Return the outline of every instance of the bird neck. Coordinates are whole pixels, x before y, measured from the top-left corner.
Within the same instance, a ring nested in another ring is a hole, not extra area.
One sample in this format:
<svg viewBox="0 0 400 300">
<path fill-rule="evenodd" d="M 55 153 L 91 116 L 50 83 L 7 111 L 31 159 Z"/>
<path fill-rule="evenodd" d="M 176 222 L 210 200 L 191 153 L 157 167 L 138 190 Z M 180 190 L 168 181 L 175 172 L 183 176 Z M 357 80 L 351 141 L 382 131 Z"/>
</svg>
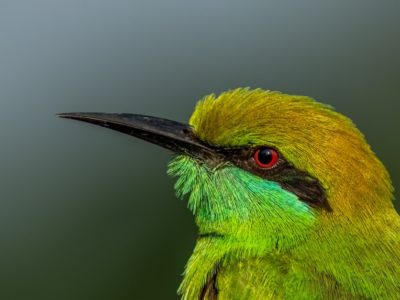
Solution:
<svg viewBox="0 0 400 300">
<path fill-rule="evenodd" d="M 212 280 L 221 268 L 237 262 L 243 263 L 254 258 L 263 259 L 267 257 L 273 257 L 274 261 L 279 261 L 289 266 L 301 263 L 302 272 L 307 276 L 313 272 L 319 272 L 329 275 L 341 284 L 357 288 L 364 291 L 368 295 L 374 295 L 376 286 L 367 285 L 371 282 L 382 283 L 387 282 L 387 278 L 400 278 L 400 235 L 400 218 L 394 210 L 382 210 L 376 214 L 374 219 L 366 220 L 362 218 L 349 219 L 345 216 L 336 216 L 327 214 L 321 217 L 315 225 L 314 230 L 310 232 L 306 239 L 291 247 L 276 248 L 266 241 L 251 244 L 225 240 L 217 237 L 202 237 L 198 239 L 194 251 L 187 264 L 179 291 L 184 299 L 197 299 L 208 282 Z M 388 283 L 387 289 L 391 289 L 390 283 Z"/>
<path fill-rule="evenodd" d="M 319 211 L 312 228 L 295 233 L 297 237 L 293 240 L 280 236 L 262 236 L 261 231 L 264 229 L 256 224 L 264 224 L 269 220 L 263 220 L 260 216 L 253 224 L 251 235 L 244 239 L 239 235 L 233 238 L 214 235 L 208 235 L 200 236 L 193 253 L 187 265 L 179 292 L 183 295 L 183 299 L 193 299 L 198 298 L 207 282 L 213 278 L 220 268 L 235 262 L 245 262 L 250 259 L 270 256 L 290 264 L 301 261 L 305 270 L 310 269 L 329 274 L 341 283 L 358 287 L 372 294 L 374 287 L 364 285 L 369 282 L 385 282 L 384 276 L 394 277 L 400 275 L 400 235 L 400 217 L 392 207 L 381 207 L 373 213 L 366 211 L 360 211 L 360 214 L 351 216 L 335 212 Z M 382 270 L 382 265 L 391 265 L 388 269 Z M 243 221 L 243 227 L 247 226 Z"/>
</svg>

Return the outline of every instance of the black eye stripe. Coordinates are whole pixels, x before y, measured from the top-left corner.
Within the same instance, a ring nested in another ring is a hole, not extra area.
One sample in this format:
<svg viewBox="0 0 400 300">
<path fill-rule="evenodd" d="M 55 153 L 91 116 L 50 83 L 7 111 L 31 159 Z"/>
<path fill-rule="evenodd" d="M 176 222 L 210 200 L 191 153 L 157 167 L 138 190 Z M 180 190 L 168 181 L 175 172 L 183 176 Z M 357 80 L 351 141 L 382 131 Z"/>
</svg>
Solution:
<svg viewBox="0 0 400 300">
<path fill-rule="evenodd" d="M 225 160 L 231 161 L 234 164 L 239 167 L 265 179 L 279 183 L 283 188 L 297 195 L 300 200 L 309 204 L 310 206 L 322 208 L 330 211 L 332 210 L 328 203 L 324 189 L 317 179 L 314 178 L 304 171 L 297 169 L 285 159 L 281 153 L 276 149 L 279 153 L 279 157 L 278 161 L 274 167 L 269 169 L 260 168 L 256 163 L 253 157 L 254 153 L 260 148 L 247 147 L 249 148 L 230 148 L 220 149 L 218 152 L 224 156 Z"/>
</svg>

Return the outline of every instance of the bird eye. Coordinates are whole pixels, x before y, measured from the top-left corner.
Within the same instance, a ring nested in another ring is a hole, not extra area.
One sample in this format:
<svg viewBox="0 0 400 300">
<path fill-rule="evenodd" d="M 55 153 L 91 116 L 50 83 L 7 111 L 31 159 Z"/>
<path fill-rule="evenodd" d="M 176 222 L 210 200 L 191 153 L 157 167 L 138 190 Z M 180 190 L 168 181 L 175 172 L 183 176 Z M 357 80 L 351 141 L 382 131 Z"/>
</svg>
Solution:
<svg viewBox="0 0 400 300">
<path fill-rule="evenodd" d="M 266 147 L 263 147 L 256 150 L 253 155 L 254 160 L 258 166 L 264 169 L 270 169 L 274 167 L 275 167 L 278 162 L 279 158 L 279 156 L 278 152 L 274 149 Z"/>
</svg>

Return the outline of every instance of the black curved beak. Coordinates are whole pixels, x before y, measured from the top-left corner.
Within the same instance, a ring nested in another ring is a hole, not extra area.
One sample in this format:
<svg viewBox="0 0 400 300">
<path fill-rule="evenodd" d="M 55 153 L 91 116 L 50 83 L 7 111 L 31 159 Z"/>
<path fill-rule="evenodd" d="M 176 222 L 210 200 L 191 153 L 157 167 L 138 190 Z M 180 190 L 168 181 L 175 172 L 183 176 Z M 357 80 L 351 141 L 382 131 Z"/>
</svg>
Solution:
<svg viewBox="0 0 400 300">
<path fill-rule="evenodd" d="M 161 118 L 135 114 L 99 113 L 86 113 L 78 112 L 76 113 L 64 113 L 58 114 L 59 117 L 81 121 L 104 127 L 145 140 L 149 142 L 163 147 L 179 154 L 185 154 L 197 157 L 202 156 L 215 156 L 215 149 L 199 140 L 194 134 L 192 129 L 189 125 Z"/>
</svg>

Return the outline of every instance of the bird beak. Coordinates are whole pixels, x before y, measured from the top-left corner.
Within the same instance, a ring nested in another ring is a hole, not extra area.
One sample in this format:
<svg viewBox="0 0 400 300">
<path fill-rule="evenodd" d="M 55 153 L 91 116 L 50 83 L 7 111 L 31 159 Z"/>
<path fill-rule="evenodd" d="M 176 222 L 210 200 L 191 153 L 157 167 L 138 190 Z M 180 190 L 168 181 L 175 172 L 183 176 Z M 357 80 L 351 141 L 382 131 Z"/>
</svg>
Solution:
<svg viewBox="0 0 400 300">
<path fill-rule="evenodd" d="M 185 154 L 196 157 L 203 156 L 215 155 L 215 150 L 211 147 L 198 139 L 189 125 L 161 118 L 135 114 L 98 113 L 64 113 L 58 114 L 59 117 L 81 121 L 104 127 L 142 139 L 149 142 L 163 147 L 179 154 Z"/>
</svg>

